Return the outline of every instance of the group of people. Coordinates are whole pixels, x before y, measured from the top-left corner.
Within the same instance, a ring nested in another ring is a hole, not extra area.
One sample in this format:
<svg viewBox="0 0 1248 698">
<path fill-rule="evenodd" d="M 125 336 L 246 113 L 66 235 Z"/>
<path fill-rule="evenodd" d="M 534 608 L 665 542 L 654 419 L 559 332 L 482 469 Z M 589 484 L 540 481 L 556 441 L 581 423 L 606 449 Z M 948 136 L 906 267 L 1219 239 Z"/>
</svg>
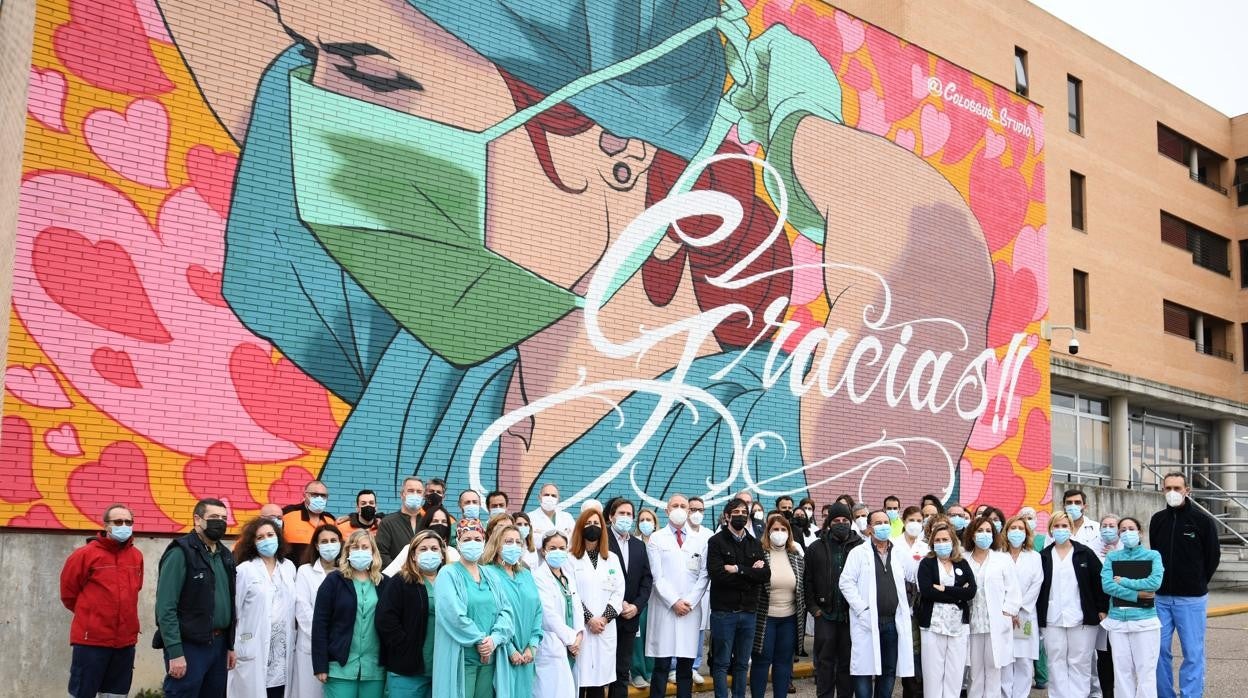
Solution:
<svg viewBox="0 0 1248 698">
<path fill-rule="evenodd" d="M 1010 516 L 987 504 L 972 511 L 930 495 L 909 508 L 890 496 L 875 510 L 844 495 L 822 509 L 822 524 L 815 527 L 815 502 L 782 497 L 769 513 L 745 490 L 724 505 L 717 525 L 707 525 L 704 500 L 673 494 L 660 516 L 623 498 L 584 502 L 577 517 L 561 508 L 557 486 L 543 485 L 538 510 L 512 513 L 506 493 L 461 492 L 455 515 L 445 507 L 445 482 L 410 477 L 400 487 L 401 510 L 382 516 L 374 491 L 358 492 L 355 513 L 338 519 L 326 512 L 330 491 L 321 481 L 308 483 L 301 503 L 283 508 L 268 504 L 242 528 L 231 549 L 223 544 L 229 513 L 223 501 L 205 498 L 194 507 L 192 532 L 170 542 L 159 562 L 153 646 L 164 651 L 166 697 L 295 698 L 621 697 L 634 685 L 659 698 L 673 681 L 679 698 L 690 697 L 709 638 L 709 672 L 716 698 L 793 693 L 792 668 L 809 632 L 819 697 L 887 698 L 899 677 L 906 697 L 1027 697 L 1034 684 L 1058 698 L 1176 696 L 1169 643 L 1177 630 L 1184 651 L 1178 686 L 1182 696 L 1202 696 L 1206 589 L 1220 557 L 1215 522 L 1189 503 L 1185 477 L 1174 472 L 1164 478 L 1167 507 L 1153 516 L 1148 528 L 1132 517 L 1090 517 L 1084 493 L 1070 489 L 1042 535 L 1031 508 Z M 129 507 L 116 503 L 103 513 L 104 530 L 70 556 L 61 575 L 62 600 L 73 615 L 69 694 L 77 698 L 128 694 L 133 670 L 144 562 L 132 539 L 135 523 Z"/>
</svg>

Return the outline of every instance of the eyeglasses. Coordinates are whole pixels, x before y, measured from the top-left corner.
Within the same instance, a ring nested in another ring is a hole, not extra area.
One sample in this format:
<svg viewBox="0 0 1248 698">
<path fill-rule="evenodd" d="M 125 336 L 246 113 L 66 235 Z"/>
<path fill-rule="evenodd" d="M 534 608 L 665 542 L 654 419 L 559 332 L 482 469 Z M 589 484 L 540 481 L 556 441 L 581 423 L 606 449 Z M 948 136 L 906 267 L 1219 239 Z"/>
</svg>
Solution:
<svg viewBox="0 0 1248 698">
<path fill-rule="evenodd" d="M 106 521 L 106 523 L 116 526 L 132 526 L 134 522 L 133 519 L 114 519 Z"/>
</svg>

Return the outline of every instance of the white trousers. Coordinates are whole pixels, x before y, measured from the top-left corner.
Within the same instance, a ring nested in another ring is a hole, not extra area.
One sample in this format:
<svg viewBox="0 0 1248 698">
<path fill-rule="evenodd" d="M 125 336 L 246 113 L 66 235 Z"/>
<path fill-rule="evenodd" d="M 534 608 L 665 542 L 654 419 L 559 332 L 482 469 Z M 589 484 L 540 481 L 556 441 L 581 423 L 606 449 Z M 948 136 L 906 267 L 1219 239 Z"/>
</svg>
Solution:
<svg viewBox="0 0 1248 698">
<path fill-rule="evenodd" d="M 1091 673 L 1096 657 L 1095 648 L 1098 627 L 1082 625 L 1070 628 L 1047 627 L 1042 634 L 1047 652 L 1049 673 L 1049 698 L 1087 698 L 1091 693 Z"/>
<path fill-rule="evenodd" d="M 1001 669 L 1001 698 L 1029 698 L 1034 678 L 1034 660 L 1027 658 L 1016 658 L 1014 662 Z"/>
<path fill-rule="evenodd" d="M 963 673 L 967 663 L 968 641 L 967 633 L 957 638 L 933 633 L 925 628 L 920 630 L 924 698 L 958 698 L 961 692 Z"/>
<path fill-rule="evenodd" d="M 1001 670 L 995 666 L 992 651 L 992 633 L 972 633 L 969 638 L 968 665 L 970 672 L 970 681 L 967 694 L 969 698 L 997 698 L 1001 693 Z"/>
<path fill-rule="evenodd" d="M 1160 652 L 1160 629 L 1131 632 L 1109 632 L 1109 639 L 1113 656 L 1115 681 L 1114 689 L 1116 698 L 1157 698 L 1156 668 Z"/>
</svg>

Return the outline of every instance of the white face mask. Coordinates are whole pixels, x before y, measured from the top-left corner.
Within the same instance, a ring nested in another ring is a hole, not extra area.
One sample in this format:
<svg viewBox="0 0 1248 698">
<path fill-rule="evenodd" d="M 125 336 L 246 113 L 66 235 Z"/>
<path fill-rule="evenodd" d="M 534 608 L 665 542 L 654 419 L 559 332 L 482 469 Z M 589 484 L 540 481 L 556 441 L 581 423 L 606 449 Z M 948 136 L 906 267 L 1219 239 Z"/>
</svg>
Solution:
<svg viewBox="0 0 1248 698">
<path fill-rule="evenodd" d="M 540 505 L 542 510 L 548 513 L 555 511 L 559 501 L 558 495 L 543 495 L 541 498 L 541 503 Z"/>
<path fill-rule="evenodd" d="M 678 528 L 684 525 L 688 519 L 688 511 L 685 509 L 678 509 L 680 508 L 671 510 L 668 514 L 669 521 Z"/>
<path fill-rule="evenodd" d="M 867 528 L 868 518 L 866 517 L 859 517 L 855 519 L 855 527 L 861 532 L 865 532 Z"/>
<path fill-rule="evenodd" d="M 704 512 L 700 511 L 692 511 L 688 516 L 688 522 L 696 526 L 701 526 L 704 518 Z"/>
<path fill-rule="evenodd" d="M 1185 496 L 1182 492 L 1171 490 L 1165 493 L 1165 499 L 1168 506 L 1173 507 L 1178 507 L 1182 505 L 1185 499 Z"/>
<path fill-rule="evenodd" d="M 782 548 L 788 543 L 788 534 L 782 531 L 772 531 L 769 535 L 771 544 L 776 548 Z"/>
<path fill-rule="evenodd" d="M 905 524 L 905 530 L 906 534 L 913 538 L 917 538 L 923 533 L 923 523 L 912 521 Z"/>
</svg>

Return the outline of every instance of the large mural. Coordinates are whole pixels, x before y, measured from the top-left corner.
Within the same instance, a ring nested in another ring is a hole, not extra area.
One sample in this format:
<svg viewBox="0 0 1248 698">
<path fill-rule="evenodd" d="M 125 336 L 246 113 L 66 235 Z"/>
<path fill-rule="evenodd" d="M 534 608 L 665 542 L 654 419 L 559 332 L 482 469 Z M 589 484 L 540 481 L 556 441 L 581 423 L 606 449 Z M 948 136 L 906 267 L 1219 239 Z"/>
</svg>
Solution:
<svg viewBox="0 0 1248 698">
<path fill-rule="evenodd" d="M 363 0 L 350 8 L 309 0 L 39 0 L 29 98 L 0 458 L 0 525 L 84 529 L 109 501 L 129 502 L 143 531 L 184 530 L 196 497 L 222 496 L 240 520 L 267 502 L 293 503 L 313 476 L 331 487 L 330 510 L 350 509 L 353 491 L 370 486 L 391 511 L 398 482 L 409 473 L 446 478 L 451 488 L 503 489 L 529 509 L 542 482 L 558 483 L 566 505 L 622 493 L 655 506 L 674 492 L 703 495 L 713 505 L 748 487 L 766 501 L 791 492 L 826 502 L 845 492 L 876 502 L 892 493 L 911 503 L 926 492 L 1008 510 L 1049 503 L 1048 347 L 1036 335 L 1047 310 L 1042 112 L 1033 103 L 818 0 L 540 0 Z"/>
</svg>

